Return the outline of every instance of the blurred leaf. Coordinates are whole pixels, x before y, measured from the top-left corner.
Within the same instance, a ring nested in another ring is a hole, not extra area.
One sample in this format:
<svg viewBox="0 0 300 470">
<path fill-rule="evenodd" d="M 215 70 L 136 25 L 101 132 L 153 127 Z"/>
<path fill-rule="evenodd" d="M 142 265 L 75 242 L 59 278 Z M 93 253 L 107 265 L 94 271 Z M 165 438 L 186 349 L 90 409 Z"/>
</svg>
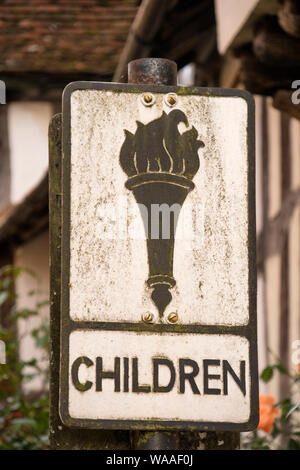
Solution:
<svg viewBox="0 0 300 470">
<path fill-rule="evenodd" d="M 274 425 L 271 433 L 265 433 L 262 436 L 262 432 L 258 430 L 242 435 L 242 449 L 261 450 L 271 449 L 272 450 L 283 450 L 287 449 L 294 450 L 300 450 L 300 420 L 293 418 L 293 412 L 299 416 L 300 408 L 300 403 L 294 404 L 291 396 L 287 396 L 279 402 L 274 405 L 281 410 L 281 415 L 275 419 Z M 275 370 L 288 376 L 293 384 L 298 384 L 300 379 L 299 375 L 294 375 L 287 370 L 278 360 L 276 364 L 269 365 L 261 372 L 261 379 L 268 383 L 272 378 Z"/>
<path fill-rule="evenodd" d="M 23 418 L 17 418 L 12 420 L 12 425 L 15 429 L 19 429 L 23 426 L 25 426 L 29 428 L 36 429 L 37 427 L 36 421 L 34 419 L 25 417 Z"/>
<path fill-rule="evenodd" d="M 291 450 L 300 450 L 300 441 L 297 441 L 293 439 L 289 439 L 288 444 L 288 449 Z"/>
<path fill-rule="evenodd" d="M 35 339 L 35 343 L 38 348 L 42 348 L 47 349 L 49 345 L 49 322 L 44 322 L 40 327 L 39 329 L 34 329 L 31 334 L 34 339 Z"/>
<path fill-rule="evenodd" d="M 264 382 L 268 382 L 272 379 L 273 375 L 273 367 L 271 366 L 267 366 L 262 372 L 260 377 Z"/>
<path fill-rule="evenodd" d="M 2 289 L 7 289 L 11 286 L 12 282 L 12 279 L 9 277 L 4 277 L 6 278 L 2 279 L 1 284 Z"/>
<path fill-rule="evenodd" d="M 277 426 L 276 421 L 275 421 L 272 432 L 271 434 L 274 439 L 279 435 L 281 431 L 279 427 Z"/>
<path fill-rule="evenodd" d="M 48 306 L 49 304 L 49 300 L 45 300 L 41 302 L 38 302 L 37 304 L 37 308 L 41 308 L 45 306 Z"/>
<path fill-rule="evenodd" d="M 33 310 L 27 309 L 22 309 L 17 311 L 16 311 L 13 316 L 13 319 L 16 320 L 20 318 L 26 319 L 33 316 L 37 316 L 38 314 L 38 312 Z"/>
<path fill-rule="evenodd" d="M 8 330 L 0 326 L 0 339 L 4 341 L 6 345 L 7 364 L 0 366 L 0 450 L 22 450 L 49 449 L 48 435 L 49 417 L 49 395 L 47 390 L 49 381 L 49 363 L 42 363 L 43 356 L 39 353 L 39 360 L 35 357 L 25 361 L 19 359 L 19 342 L 16 327 L 16 320 L 22 318 L 26 320 L 31 317 L 38 315 L 38 311 L 27 308 L 17 310 L 12 304 L 10 316 L 15 321 Z M 10 291 L 14 278 L 25 272 L 35 277 L 33 272 L 24 268 L 15 268 L 11 266 L 6 266 L 0 269 L 0 304 L 17 296 Z M 44 322 L 32 332 L 36 342 L 36 346 L 43 351 L 46 359 L 49 342 L 49 322 Z M 45 384 L 45 390 L 33 399 L 23 393 L 23 384 L 38 376 L 41 384 Z M 46 305 L 47 301 L 37 303 L 38 308 Z M 32 291 L 32 295 L 36 295 L 36 291 Z"/>
<path fill-rule="evenodd" d="M 288 375 L 288 372 L 285 367 L 281 364 L 277 364 L 273 366 L 273 367 L 277 369 L 281 374 Z"/>
</svg>

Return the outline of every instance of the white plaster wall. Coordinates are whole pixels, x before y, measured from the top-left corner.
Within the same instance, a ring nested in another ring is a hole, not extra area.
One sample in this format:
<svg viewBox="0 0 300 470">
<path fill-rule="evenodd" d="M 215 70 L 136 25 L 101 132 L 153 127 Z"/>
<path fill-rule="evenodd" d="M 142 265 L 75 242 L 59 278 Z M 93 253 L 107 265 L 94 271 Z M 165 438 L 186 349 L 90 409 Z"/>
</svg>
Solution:
<svg viewBox="0 0 300 470">
<path fill-rule="evenodd" d="M 39 182 L 47 170 L 48 164 L 48 125 L 53 112 L 52 104 L 47 102 L 13 102 L 8 107 L 8 127 L 10 154 L 11 170 L 11 200 L 12 204 L 16 204 L 22 200 Z"/>
<path fill-rule="evenodd" d="M 45 232 L 40 235 L 21 247 L 16 253 L 14 262 L 16 266 L 32 269 L 36 277 L 23 272 L 16 280 L 16 289 L 17 297 L 16 306 L 18 310 L 23 309 L 29 309 L 36 310 L 36 304 L 49 299 L 49 265 L 48 232 Z M 29 361 L 33 358 L 37 358 L 41 366 L 46 366 L 47 364 L 40 349 L 35 347 L 34 341 L 30 333 L 34 329 L 39 327 L 43 321 L 48 320 L 49 316 L 49 308 L 48 305 L 41 308 L 38 316 L 34 316 L 27 319 L 18 319 L 19 352 L 21 359 L 25 361 Z M 38 390 L 42 388 L 42 381 L 38 378 L 36 378 L 23 386 L 26 391 Z M 28 369 L 28 373 L 34 373 L 34 370 Z M 32 290 L 37 293 L 31 295 Z"/>
<path fill-rule="evenodd" d="M 219 52 L 223 54 L 226 50 L 235 36 L 242 27 L 251 12 L 257 4 L 259 0 L 215 0 L 215 9 L 217 28 L 217 39 Z"/>
<path fill-rule="evenodd" d="M 187 86 L 193 86 L 195 82 L 195 64 L 193 63 L 189 63 L 178 71 L 178 85 Z"/>
</svg>

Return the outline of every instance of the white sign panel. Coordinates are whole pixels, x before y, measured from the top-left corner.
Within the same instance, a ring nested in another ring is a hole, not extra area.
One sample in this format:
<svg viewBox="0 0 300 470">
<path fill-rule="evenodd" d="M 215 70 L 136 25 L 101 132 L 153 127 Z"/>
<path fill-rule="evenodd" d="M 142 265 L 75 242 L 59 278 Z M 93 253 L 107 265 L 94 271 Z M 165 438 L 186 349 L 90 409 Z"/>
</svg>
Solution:
<svg viewBox="0 0 300 470">
<path fill-rule="evenodd" d="M 252 98 L 244 91 L 230 90 L 109 84 L 78 81 L 65 89 L 63 107 L 63 267 L 62 304 L 62 357 L 60 391 L 60 414 L 65 425 L 92 428 L 154 428 L 246 430 L 257 425 L 257 390 L 254 168 L 254 112 Z"/>
</svg>

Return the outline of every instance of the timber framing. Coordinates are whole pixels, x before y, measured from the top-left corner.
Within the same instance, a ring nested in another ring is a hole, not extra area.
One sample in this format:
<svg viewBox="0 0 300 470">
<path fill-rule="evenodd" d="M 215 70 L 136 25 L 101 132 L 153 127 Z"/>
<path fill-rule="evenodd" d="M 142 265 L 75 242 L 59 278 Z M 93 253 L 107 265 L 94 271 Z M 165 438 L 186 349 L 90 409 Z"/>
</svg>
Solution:
<svg viewBox="0 0 300 470">
<path fill-rule="evenodd" d="M 291 117 L 300 119 L 300 105 L 292 102 L 292 84 L 300 75 L 300 60 L 299 56 L 300 44 L 300 9 L 298 0 L 272 0 L 268 1 L 260 0 L 230 45 L 224 57 L 220 77 L 222 86 L 236 86 L 240 84 L 251 93 L 274 97 L 273 106 L 277 109 L 286 113 Z"/>
<path fill-rule="evenodd" d="M 4 214 L 0 218 L 0 246 L 4 245 L 9 240 L 10 245 L 17 246 L 24 243 L 48 228 L 48 173 L 41 181 L 27 196 L 22 202 L 14 206 L 8 207 Z"/>
<path fill-rule="evenodd" d="M 262 264 L 265 260 L 267 258 L 282 252 L 285 240 L 294 211 L 300 202 L 300 188 L 296 190 L 290 190 L 286 192 L 280 211 L 271 219 L 266 222 L 265 225 L 264 230 L 258 238 L 257 261 L 258 269 L 262 269 Z"/>
<path fill-rule="evenodd" d="M 153 7 L 160 3 L 156 0 L 146 1 L 148 9 L 143 8 L 138 15 L 138 38 L 147 43 L 138 47 L 131 47 L 128 53 L 128 45 L 124 40 L 123 45 L 124 49 L 118 58 L 119 62 L 115 77 L 120 78 L 123 72 L 125 59 L 126 64 L 133 59 L 141 57 L 145 54 L 145 45 L 148 53 L 162 57 L 174 58 L 181 67 L 199 55 L 198 48 L 202 41 L 206 43 L 204 56 L 200 58 L 203 63 L 217 53 L 215 20 L 213 0 L 174 0 L 165 5 L 155 29 L 149 37 L 144 36 L 144 28 L 152 22 L 146 17 L 149 11 L 153 14 Z M 16 71 L 3 65 L 0 78 L 6 83 L 7 95 L 7 102 L 16 101 L 48 101 L 54 103 L 56 110 L 60 112 L 60 106 L 62 91 L 68 83 L 75 81 L 99 81 L 106 82 L 111 80 L 113 75 L 113 68 L 102 65 L 101 60 L 95 67 L 88 63 L 90 55 L 83 55 L 79 53 L 77 59 L 83 61 L 85 65 L 84 69 L 69 68 L 61 72 L 62 63 L 58 64 L 55 71 L 52 65 L 43 70 L 33 70 L 22 68 Z M 48 228 L 48 178 L 47 174 L 37 187 L 21 202 L 15 206 L 8 206 L 0 215 L 0 246 L 8 241 L 16 246 L 20 245 Z M 37 51 L 35 56 L 40 57 L 41 53 Z M 40 21 L 38 15 L 33 21 Z M 128 40 L 132 41 L 132 33 Z M 134 11 L 140 11 L 132 9 L 130 15 Z M 94 0 L 90 0 L 91 6 Z M 108 3 L 113 4 L 113 0 Z"/>
<path fill-rule="evenodd" d="M 0 78 L 5 81 L 7 90 L 7 102 L 14 100 L 39 100 L 56 101 L 67 84 L 74 81 L 109 81 L 126 82 L 127 64 L 131 60 L 144 57 L 165 57 L 176 61 L 179 68 L 196 59 L 200 45 L 205 55 L 203 62 L 217 51 L 214 0 L 127 0 L 121 3 L 114 0 L 107 0 L 104 5 L 99 5 L 97 0 L 82 0 L 65 6 L 53 5 L 51 0 L 45 0 L 37 12 L 34 5 L 26 4 L 25 0 L 20 0 L 20 6 L 9 13 L 9 5 L 0 6 L 0 18 L 6 26 L 0 34 L 0 42 L 6 46 L 2 48 L 2 65 L 0 65 Z M 45 28 L 49 30 L 46 43 L 41 31 Z M 11 47 L 6 47 L 8 41 Z"/>
<path fill-rule="evenodd" d="M 112 75 L 105 73 L 101 74 L 91 73 L 53 73 L 35 72 L 30 71 L 15 73 L 9 72 L 1 73 L 1 80 L 5 81 L 7 93 L 7 103 L 14 101 L 41 101 L 56 102 L 61 101 L 61 97 L 62 91 L 68 83 L 79 80 L 104 81 L 111 81 Z"/>
</svg>

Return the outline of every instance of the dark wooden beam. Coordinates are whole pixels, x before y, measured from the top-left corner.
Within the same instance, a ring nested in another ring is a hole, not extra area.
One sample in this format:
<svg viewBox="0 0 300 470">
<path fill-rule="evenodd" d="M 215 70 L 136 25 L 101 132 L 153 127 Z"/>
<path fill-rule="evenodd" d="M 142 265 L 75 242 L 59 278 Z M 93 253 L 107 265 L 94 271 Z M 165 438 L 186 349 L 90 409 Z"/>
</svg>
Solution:
<svg viewBox="0 0 300 470">
<path fill-rule="evenodd" d="M 111 81 L 111 75 L 103 75 L 87 73 L 73 73 L 53 74 L 38 72 L 17 72 L 4 72 L 0 73 L 0 79 L 4 81 L 6 85 L 7 98 L 7 102 L 16 101 L 39 101 L 41 100 L 53 102 L 61 101 L 61 95 L 63 90 L 68 83 L 75 81 Z"/>
<path fill-rule="evenodd" d="M 168 10 L 177 0 L 170 3 L 168 0 L 142 0 L 141 4 L 139 8 L 132 24 L 125 44 L 123 49 L 116 69 L 113 78 L 114 82 L 127 82 L 127 66 L 129 62 L 135 59 L 146 57 L 148 57 L 151 51 L 155 35 L 159 31 L 164 17 Z"/>
<path fill-rule="evenodd" d="M 159 35 L 162 42 L 160 45 L 164 48 L 164 42 L 170 39 L 187 26 L 187 25 L 194 24 L 197 31 L 202 31 L 211 25 L 215 25 L 214 3 L 210 0 L 184 0 L 185 1 L 180 0 L 168 14 L 168 15 L 164 20 Z"/>
<path fill-rule="evenodd" d="M 283 250 L 286 235 L 288 231 L 290 223 L 294 210 L 300 201 L 300 189 L 295 190 L 291 190 L 287 192 L 283 201 L 280 211 L 270 220 L 266 224 L 264 231 L 264 237 L 260 236 L 258 240 L 257 261 L 258 269 L 262 270 L 262 264 L 264 260 L 276 254 L 280 254 Z"/>
<path fill-rule="evenodd" d="M 10 156 L 8 138 L 8 126 L 7 105 L 3 104 L 0 107 L 0 214 L 9 206 L 10 202 L 11 177 L 10 160 Z"/>
<path fill-rule="evenodd" d="M 179 68 L 190 61 L 195 61 L 199 55 L 199 51 L 202 50 L 202 63 L 209 57 L 217 51 L 215 18 L 214 5 L 213 1 L 209 0 L 196 1 L 194 0 L 186 0 L 184 1 L 179 1 L 175 7 L 165 17 L 161 28 L 154 39 L 151 54 L 155 57 L 166 57 L 176 61 Z"/>
<path fill-rule="evenodd" d="M 238 49 L 252 42 L 253 35 L 253 31 L 257 22 L 262 16 L 267 14 L 276 15 L 278 10 L 278 0 L 258 0 L 256 5 L 250 12 L 248 16 L 242 26 L 233 38 L 227 50 L 227 53 L 233 53 Z M 242 3 L 241 1 L 238 3 Z"/>
<path fill-rule="evenodd" d="M 178 40 L 174 38 L 164 46 L 166 48 L 162 50 L 162 56 L 166 56 L 172 60 L 176 61 L 178 63 L 182 57 L 186 56 L 188 53 L 193 52 L 196 59 L 198 46 L 203 44 L 202 49 L 207 51 L 204 58 L 207 58 L 216 48 L 216 35 L 215 26 L 212 27 L 203 31 L 190 34 L 188 27 L 183 30 L 180 35 L 181 39 Z"/>
<path fill-rule="evenodd" d="M 299 0 L 283 0 L 280 7 L 278 11 L 278 17 L 280 25 L 285 32 L 295 37 L 300 38 L 300 4 Z"/>
<path fill-rule="evenodd" d="M 253 40 L 253 52 L 260 62 L 271 66 L 290 67 L 292 68 L 300 66 L 300 39 L 295 38 L 287 34 L 283 31 L 278 23 L 277 16 L 266 15 L 260 19 L 255 28 Z"/>
<path fill-rule="evenodd" d="M 21 202 L 17 206 L 12 206 L 0 220 L 0 246 L 7 243 L 9 241 L 12 245 L 16 246 L 24 243 L 48 228 L 48 175 L 46 175 L 34 190 Z"/>
<path fill-rule="evenodd" d="M 238 53 L 241 60 L 240 78 L 246 89 L 255 94 L 271 96 L 279 89 L 291 89 L 292 82 L 298 77 L 300 77 L 300 66 L 291 68 L 278 66 L 269 66 L 260 62 L 249 48 Z"/>
</svg>

